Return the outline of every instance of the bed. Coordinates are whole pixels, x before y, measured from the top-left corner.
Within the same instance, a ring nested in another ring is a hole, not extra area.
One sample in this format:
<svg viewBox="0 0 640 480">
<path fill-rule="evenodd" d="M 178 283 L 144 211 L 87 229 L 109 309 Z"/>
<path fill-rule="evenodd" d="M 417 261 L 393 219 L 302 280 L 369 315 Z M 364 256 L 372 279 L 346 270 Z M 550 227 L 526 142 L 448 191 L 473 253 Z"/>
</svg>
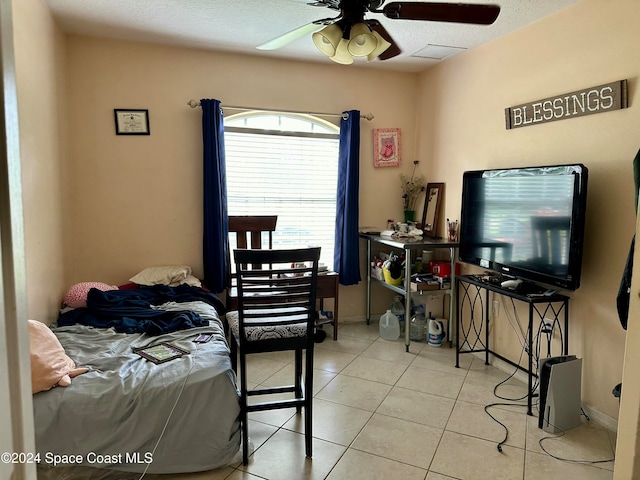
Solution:
<svg viewBox="0 0 640 480">
<path fill-rule="evenodd" d="M 61 315 L 52 330 L 67 354 L 79 366 L 87 366 L 89 371 L 74 378 L 69 386 L 53 388 L 33 395 L 37 452 L 40 456 L 39 479 L 61 478 L 88 478 L 125 478 L 122 472 L 171 474 L 209 470 L 230 464 L 237 454 L 240 444 L 239 407 L 235 375 L 231 367 L 228 346 L 218 311 L 222 312 L 222 303 L 213 294 L 186 284 L 175 288 L 162 285 L 131 290 L 101 291 L 94 288 L 89 291 L 86 308 L 69 309 Z M 133 349 L 165 342 L 190 353 L 158 365 L 136 353 Z M 193 343 L 194 338 L 204 333 L 213 335 L 207 343 Z M 68 477 L 69 467 L 76 473 Z"/>
</svg>

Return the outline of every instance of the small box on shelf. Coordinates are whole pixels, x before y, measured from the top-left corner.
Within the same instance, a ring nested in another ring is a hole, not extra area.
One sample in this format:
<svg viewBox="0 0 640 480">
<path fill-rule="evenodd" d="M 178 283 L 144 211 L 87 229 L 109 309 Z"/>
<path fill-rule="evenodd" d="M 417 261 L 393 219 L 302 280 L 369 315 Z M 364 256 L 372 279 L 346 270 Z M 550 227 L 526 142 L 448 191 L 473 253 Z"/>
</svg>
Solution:
<svg viewBox="0 0 640 480">
<path fill-rule="evenodd" d="M 383 268 L 379 267 L 372 263 L 371 268 L 371 277 L 382 281 L 384 280 L 382 269 Z"/>
<path fill-rule="evenodd" d="M 437 290 L 441 288 L 438 281 L 433 275 L 429 274 L 413 274 L 411 278 L 411 285 L 412 291 L 422 291 Z"/>
<path fill-rule="evenodd" d="M 427 291 L 438 290 L 441 288 L 440 287 L 439 283 L 435 282 L 423 283 L 418 283 L 412 282 L 411 285 L 412 291 Z"/>
</svg>

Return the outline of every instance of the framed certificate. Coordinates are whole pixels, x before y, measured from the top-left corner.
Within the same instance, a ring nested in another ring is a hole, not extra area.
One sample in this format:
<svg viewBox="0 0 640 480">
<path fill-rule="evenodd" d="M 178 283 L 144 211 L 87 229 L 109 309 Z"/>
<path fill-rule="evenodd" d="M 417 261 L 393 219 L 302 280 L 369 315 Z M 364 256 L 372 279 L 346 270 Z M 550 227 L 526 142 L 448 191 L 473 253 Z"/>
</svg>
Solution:
<svg viewBox="0 0 640 480">
<path fill-rule="evenodd" d="M 150 135 L 149 120 L 148 109 L 114 109 L 116 133 L 118 135 Z"/>
</svg>

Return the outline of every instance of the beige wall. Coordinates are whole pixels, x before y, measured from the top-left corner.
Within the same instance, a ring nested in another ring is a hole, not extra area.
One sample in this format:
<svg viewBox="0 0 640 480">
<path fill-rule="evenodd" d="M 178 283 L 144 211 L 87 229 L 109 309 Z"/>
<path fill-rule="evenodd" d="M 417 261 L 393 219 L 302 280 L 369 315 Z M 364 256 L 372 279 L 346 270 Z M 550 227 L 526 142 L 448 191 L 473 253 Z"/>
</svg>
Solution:
<svg viewBox="0 0 640 480">
<path fill-rule="evenodd" d="M 469 53 L 456 57 L 421 75 L 418 129 L 418 156 L 426 161 L 432 181 L 445 181 L 447 186 L 446 216 L 458 218 L 460 209 L 462 171 L 482 168 L 582 162 L 590 169 L 582 287 L 570 297 L 570 351 L 583 358 L 583 403 L 617 419 L 619 404 L 610 391 L 621 381 L 625 336 L 616 313 L 616 294 L 635 224 L 632 160 L 639 148 L 640 117 L 637 110 L 637 80 L 640 68 L 637 46 L 639 41 L 640 3 L 630 0 L 615 2 L 615 8 L 605 0 L 587 0 L 552 17 Z M 629 79 L 629 109 L 511 130 L 505 130 L 504 109 L 508 107 L 621 79 Z M 497 350 L 518 358 L 519 347 L 503 314 L 493 326 Z M 526 311 L 522 311 L 520 319 L 526 319 Z"/>
<path fill-rule="evenodd" d="M 398 169 L 373 169 L 372 164 L 372 128 L 397 127 L 402 129 L 405 159 L 414 159 L 417 74 L 374 72 L 360 68 L 291 62 L 194 50 L 71 36 L 68 40 L 68 74 L 70 146 L 71 167 L 67 173 L 72 197 L 68 213 L 73 223 L 66 244 L 70 253 L 68 282 L 97 281 L 120 284 L 143 268 L 151 265 L 185 263 L 193 267 L 196 275 L 202 276 L 202 199 L 201 173 L 202 153 L 201 110 L 186 106 L 189 99 L 216 98 L 228 105 L 288 109 L 301 111 L 336 112 L 353 109 L 374 113 L 375 120 L 361 122 L 361 222 L 366 225 L 379 224 L 392 217 L 399 218 L 402 208 Z M 115 136 L 113 108 L 149 108 L 151 136 Z M 342 288 L 341 314 L 348 316 L 363 313 L 363 285 Z M 407 160 L 404 171 L 413 165 Z"/>
<path fill-rule="evenodd" d="M 24 225 L 29 317 L 48 323 L 55 320 L 64 288 L 63 230 L 64 218 L 63 204 L 65 189 L 63 167 L 65 156 L 65 128 L 66 124 L 64 78 L 64 38 L 54 23 L 49 11 L 40 0 L 22 0 L 14 3 L 14 40 L 19 116 L 20 142 L 23 184 Z"/>
</svg>

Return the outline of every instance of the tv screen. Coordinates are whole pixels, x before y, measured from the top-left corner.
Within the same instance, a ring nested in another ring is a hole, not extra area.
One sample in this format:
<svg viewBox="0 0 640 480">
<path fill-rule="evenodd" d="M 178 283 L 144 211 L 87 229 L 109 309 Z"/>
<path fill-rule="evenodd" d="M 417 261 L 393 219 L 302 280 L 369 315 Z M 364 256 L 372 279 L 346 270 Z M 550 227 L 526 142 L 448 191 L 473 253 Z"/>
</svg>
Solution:
<svg viewBox="0 0 640 480">
<path fill-rule="evenodd" d="M 529 282 L 572 291 L 580 286 L 588 171 L 584 164 L 468 171 L 463 174 L 462 202 L 459 257 L 461 261 L 501 273 L 507 276 Z"/>
</svg>

